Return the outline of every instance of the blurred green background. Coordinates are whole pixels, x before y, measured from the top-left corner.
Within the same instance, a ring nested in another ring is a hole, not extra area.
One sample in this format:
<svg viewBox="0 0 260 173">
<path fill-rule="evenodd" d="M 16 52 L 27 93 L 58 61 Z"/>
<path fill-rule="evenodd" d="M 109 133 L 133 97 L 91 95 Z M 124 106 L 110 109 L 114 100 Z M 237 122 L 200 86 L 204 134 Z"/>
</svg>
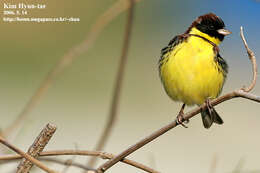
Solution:
<svg viewBox="0 0 260 173">
<path fill-rule="evenodd" d="M 205 13 L 214 12 L 224 20 L 227 28 L 233 32 L 220 46 L 221 54 L 227 61 L 230 67 L 227 81 L 222 93 L 228 92 L 248 84 L 251 79 L 251 65 L 239 35 L 239 27 L 243 25 L 247 42 L 258 57 L 260 53 L 259 45 L 260 41 L 260 3 L 254 0 L 226 1 L 222 0 L 216 1 L 196 0 L 177 1 L 169 0 L 143 0 L 135 6 L 135 15 L 128 62 L 124 79 L 118 120 L 112 135 L 104 151 L 116 154 L 174 119 L 181 105 L 170 100 L 163 89 L 158 76 L 157 63 L 160 56 L 160 50 L 177 34 L 183 33 L 196 17 Z M 103 129 L 107 117 L 121 49 L 127 13 L 123 12 L 105 28 L 89 51 L 84 53 L 66 69 L 57 79 L 47 93 L 30 114 L 24 126 L 13 143 L 24 150 L 28 148 L 43 127 L 49 122 L 56 124 L 58 129 L 51 141 L 45 149 L 75 149 L 75 142 L 80 149 L 92 150 Z M 1 19 L 0 46 L 0 55 L 1 59 L 0 68 L 0 111 L 1 117 L 0 126 L 3 130 L 14 120 L 38 87 L 48 72 L 67 51 L 84 40 L 91 27 L 100 15 L 116 2 L 116 0 L 101 0 L 55 1 L 51 0 L 41 1 L 28 0 L 27 3 L 37 2 L 46 4 L 47 8 L 42 11 L 37 10 L 31 11 L 32 15 L 41 17 L 66 16 L 78 17 L 82 20 L 77 23 L 4 23 Z M 170 131 L 128 157 L 148 165 L 162 172 L 209 172 L 212 161 L 217 158 L 217 172 L 233 172 L 239 161 L 244 158 L 243 171 L 260 171 L 259 160 L 259 152 L 260 110 L 258 104 L 244 99 L 233 99 L 217 106 L 217 110 L 221 115 L 225 122 L 223 126 L 215 125 L 208 130 L 204 129 L 199 114 L 188 123 L 189 129 L 179 127 Z M 132 167 L 117 163 L 109 172 L 142 172 Z M 10 164 L 0 168 L 1 172 L 11 170 L 17 165 Z M 260 95 L 260 85 L 258 81 L 253 93 Z M 5 0 L 1 2 L 19 3 L 19 0 Z M 76 161 L 87 162 L 81 157 L 77 157 Z M 62 167 L 56 166 L 57 171 Z M 36 172 L 41 172 L 38 168 Z"/>
</svg>

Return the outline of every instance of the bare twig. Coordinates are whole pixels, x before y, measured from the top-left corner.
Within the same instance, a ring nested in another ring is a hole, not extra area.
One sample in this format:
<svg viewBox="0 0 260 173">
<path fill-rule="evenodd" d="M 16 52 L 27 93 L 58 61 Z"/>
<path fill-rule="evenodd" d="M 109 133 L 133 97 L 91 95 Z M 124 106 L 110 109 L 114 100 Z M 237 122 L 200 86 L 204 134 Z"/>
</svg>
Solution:
<svg viewBox="0 0 260 173">
<path fill-rule="evenodd" d="M 48 158 L 40 157 L 39 160 L 41 161 L 54 163 L 64 165 L 66 165 L 66 167 L 68 166 L 72 166 L 83 169 L 83 170 L 88 171 L 95 171 L 95 170 L 88 167 L 83 164 L 78 163 L 74 162 L 71 160 L 68 162 L 68 160 L 63 160 L 52 158 Z M 73 162 L 70 162 L 71 161 Z"/>
<path fill-rule="evenodd" d="M 242 88 L 245 92 L 249 92 L 254 88 L 256 84 L 257 74 L 257 65 L 255 55 L 253 51 L 249 48 L 243 33 L 243 28 L 241 25 L 240 29 L 241 33 L 240 31 L 240 35 L 244 43 L 244 45 L 247 51 L 249 59 L 251 60 L 253 73 L 253 78 L 251 83 L 250 86 Z"/>
<path fill-rule="evenodd" d="M 3 129 L 2 136 L 8 137 L 15 130 L 20 128 L 30 112 L 37 104 L 47 91 L 59 74 L 64 71 L 64 69 L 72 63 L 78 56 L 84 52 L 88 51 L 93 44 L 96 40 L 99 35 L 110 22 L 115 19 L 118 15 L 124 11 L 129 8 L 129 4 L 124 0 L 119 0 L 110 8 L 101 15 L 92 26 L 89 33 L 87 35 L 86 39 L 81 43 L 70 49 L 57 63 L 49 72 L 39 87 L 35 92 L 16 119 L 5 129 Z M 134 0 L 136 3 L 142 0 Z"/>
<path fill-rule="evenodd" d="M 47 124 L 43 130 L 41 132 L 29 149 L 28 148 L 27 154 L 31 155 L 32 157 L 37 158 L 40 152 L 42 152 L 44 148 L 47 144 L 52 136 L 55 132 L 57 127 L 51 124 Z M 25 173 L 29 172 L 29 171 L 33 165 L 33 163 L 28 160 L 27 161 L 24 157 L 20 163 L 19 165 L 16 173 Z"/>
<path fill-rule="evenodd" d="M 62 160 L 57 158 L 43 157 L 39 157 L 38 160 L 44 162 L 56 163 L 57 164 L 68 166 L 69 163 L 69 166 L 73 166 L 87 171 L 95 171 L 95 169 L 90 168 L 86 166 L 83 164 L 74 162 L 68 163 L 67 160 Z M 7 157 L 4 156 L 4 159 L 11 159 L 9 160 L 1 160 L 0 162 L 1 164 L 6 163 L 4 164 L 15 162 L 17 162 L 17 160 L 23 158 L 19 155 L 11 155 L 7 155 Z M 14 170 L 10 172 L 12 172 L 12 173 L 16 171 Z M 15 157 L 10 157 L 10 156 L 14 156 Z M 19 157 L 17 158 L 16 156 L 17 156 Z"/>
<path fill-rule="evenodd" d="M 123 79 L 125 68 L 127 62 L 128 52 L 131 35 L 133 21 L 134 7 L 134 0 L 128 0 L 130 5 L 129 4 L 130 7 L 128 13 L 126 25 L 125 29 L 124 42 L 122 50 L 121 55 L 119 66 L 117 73 L 117 75 L 113 92 L 113 95 L 110 107 L 109 116 L 108 114 L 108 119 L 101 135 L 95 148 L 96 151 L 101 151 L 104 147 L 111 133 L 117 117 L 119 101 L 120 97 Z M 88 166 L 93 167 L 98 159 L 96 157 L 92 157 L 88 163 Z"/>
<path fill-rule="evenodd" d="M 45 171 L 49 173 L 57 173 L 57 172 L 49 168 L 43 164 L 39 161 L 28 154 L 24 152 L 18 148 L 11 144 L 3 138 L 0 135 L 0 143 L 1 143 L 9 148 L 21 156 L 21 157 L 25 158 L 34 164 L 38 167 Z"/>
<path fill-rule="evenodd" d="M 115 157 L 115 155 L 109 153 L 96 151 L 76 150 L 78 151 L 72 150 L 57 150 L 53 151 L 44 151 L 40 153 L 39 157 L 42 156 L 49 156 L 68 155 L 73 155 L 90 156 L 94 156 L 99 157 L 103 159 L 111 159 Z M 159 171 L 154 170 L 151 168 L 142 164 L 129 159 L 122 159 L 121 162 L 133 166 L 137 168 L 145 171 L 151 173 L 159 173 Z M 23 158 L 19 155 L 6 155 L 4 156 L 0 156 L 0 162 L 3 161 L 7 161 L 19 159 Z M 41 159 L 40 157 L 39 159 Z"/>
<path fill-rule="evenodd" d="M 98 169 L 98 173 L 102 173 L 104 172 L 111 167 L 121 160 L 137 150 L 145 145 L 178 125 L 177 121 L 176 120 L 156 131 L 150 135 L 146 137 L 122 152 L 112 159 L 108 161 L 101 165 Z M 260 103 L 260 97 L 249 93 L 247 92 L 249 91 L 242 89 L 238 90 L 236 90 L 215 99 L 210 102 L 211 105 L 214 106 L 228 100 L 235 98 L 240 97 L 255 101 L 259 103 Z M 206 104 L 204 104 L 199 107 L 198 107 L 187 113 L 183 116 L 184 120 L 188 120 L 199 113 L 206 108 Z M 254 65 L 255 61 L 251 61 L 253 64 L 254 76 L 256 73 L 256 65 Z M 251 86 L 254 87 L 255 83 L 254 79 L 248 88 L 251 90 Z M 251 58 L 249 59 L 254 59 L 254 54 L 249 54 L 247 55 Z M 241 34 L 243 42 L 243 31 L 241 28 Z M 249 48 L 246 46 L 247 51 L 249 52 Z M 243 43 L 246 44 L 246 42 Z"/>
</svg>

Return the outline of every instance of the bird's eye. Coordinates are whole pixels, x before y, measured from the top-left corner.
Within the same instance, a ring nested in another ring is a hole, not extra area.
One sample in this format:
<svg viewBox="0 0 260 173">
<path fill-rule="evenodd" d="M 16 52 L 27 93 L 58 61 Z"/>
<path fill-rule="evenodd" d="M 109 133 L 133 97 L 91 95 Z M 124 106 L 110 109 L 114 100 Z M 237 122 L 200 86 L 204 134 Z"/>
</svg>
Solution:
<svg viewBox="0 0 260 173">
<path fill-rule="evenodd" d="M 211 28 L 209 29 L 214 29 L 214 26 L 212 25 L 208 26 Z"/>
</svg>

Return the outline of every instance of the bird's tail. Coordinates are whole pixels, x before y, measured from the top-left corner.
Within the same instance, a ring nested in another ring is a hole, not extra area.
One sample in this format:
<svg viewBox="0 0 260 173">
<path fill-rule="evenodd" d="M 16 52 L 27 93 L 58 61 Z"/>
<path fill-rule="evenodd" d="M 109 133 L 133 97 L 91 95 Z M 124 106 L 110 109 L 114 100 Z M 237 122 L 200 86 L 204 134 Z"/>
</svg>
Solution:
<svg viewBox="0 0 260 173">
<path fill-rule="evenodd" d="M 209 128 L 210 128 L 213 123 L 213 122 L 217 124 L 222 124 L 224 123 L 222 119 L 213 107 L 211 108 L 207 108 L 204 110 L 202 110 L 201 114 L 204 127 L 208 129 Z"/>
</svg>

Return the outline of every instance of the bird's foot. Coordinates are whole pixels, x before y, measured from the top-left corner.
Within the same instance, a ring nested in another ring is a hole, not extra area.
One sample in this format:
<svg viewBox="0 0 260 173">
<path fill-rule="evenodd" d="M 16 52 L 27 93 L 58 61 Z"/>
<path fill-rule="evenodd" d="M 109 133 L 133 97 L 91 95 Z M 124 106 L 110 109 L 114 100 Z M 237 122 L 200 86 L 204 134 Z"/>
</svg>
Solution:
<svg viewBox="0 0 260 173">
<path fill-rule="evenodd" d="M 178 124 L 179 124 L 183 126 L 185 128 L 189 128 L 184 124 L 182 123 L 186 123 L 186 125 L 189 121 L 190 120 L 185 120 L 183 116 L 184 114 L 184 112 L 185 104 L 183 104 L 181 109 L 179 113 L 176 118 L 177 125 Z"/>
<path fill-rule="evenodd" d="M 206 101 L 205 102 L 207 110 L 208 109 L 210 116 L 212 113 L 212 111 L 213 107 L 210 102 L 210 99 L 208 97 Z"/>
</svg>

